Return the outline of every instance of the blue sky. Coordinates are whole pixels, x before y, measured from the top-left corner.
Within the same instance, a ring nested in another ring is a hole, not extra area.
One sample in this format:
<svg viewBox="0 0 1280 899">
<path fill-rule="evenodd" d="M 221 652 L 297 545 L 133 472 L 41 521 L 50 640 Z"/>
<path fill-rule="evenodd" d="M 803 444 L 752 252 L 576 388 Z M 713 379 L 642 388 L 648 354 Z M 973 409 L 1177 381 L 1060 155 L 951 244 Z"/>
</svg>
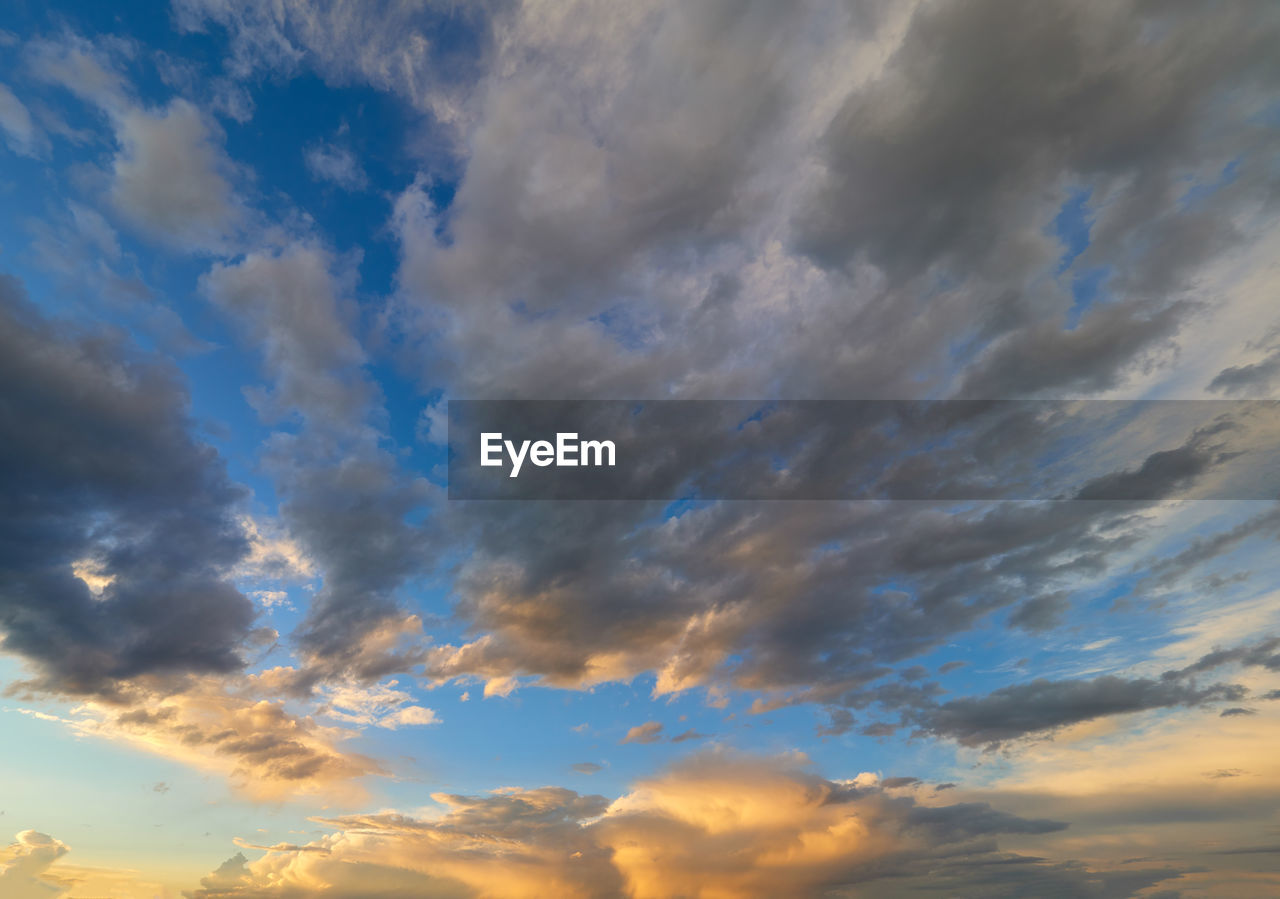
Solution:
<svg viewBox="0 0 1280 899">
<path fill-rule="evenodd" d="M 1055 28 L 1007 3 L 887 4 L 879 10 L 566 4 L 278 4 L 183 0 L 170 4 L 8 4 L 0 13 L 0 262 L 8 383 L 0 594 L 0 821 L 18 836 L 0 858 L 0 884 L 18 897 L 367 895 L 470 895 L 663 896 L 890 895 L 968 894 L 997 856 L 1010 868 L 985 896 L 1080 888 L 1080 895 L 1264 896 L 1278 884 L 1273 852 L 1230 866 L 1213 853 L 1259 845 L 1279 822 L 1253 798 L 1277 796 L 1275 563 L 1273 428 L 1235 400 L 1273 397 L 1280 361 L 1273 281 L 1276 244 L 1274 10 L 1246 4 L 1217 12 L 1054 4 Z M 1044 434 L 1002 431 L 997 442 L 931 444 L 920 484 L 955 469 L 1138 482 L 1161 502 L 483 504 L 447 501 L 443 408 L 449 399 L 1217 399 L 1221 404 L 1088 416 L 1045 456 Z M 1175 478 L 1147 459 L 1176 458 L 1189 467 Z M 1197 835 L 1206 814 L 1222 828 L 1212 846 Z M 1169 795 L 1184 811 L 1152 824 Z M 1157 859 L 1128 880 L 1124 860 Z M 700 863 L 735 846 L 734 865 Z M 468 844 L 480 827 L 499 848 Z"/>
</svg>

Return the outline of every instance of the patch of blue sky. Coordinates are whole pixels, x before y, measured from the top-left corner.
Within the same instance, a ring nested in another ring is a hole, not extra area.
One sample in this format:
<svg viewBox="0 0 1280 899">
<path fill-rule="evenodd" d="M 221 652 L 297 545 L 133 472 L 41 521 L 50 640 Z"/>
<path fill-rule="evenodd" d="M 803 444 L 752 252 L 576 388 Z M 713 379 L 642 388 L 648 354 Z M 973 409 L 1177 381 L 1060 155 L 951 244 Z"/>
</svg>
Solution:
<svg viewBox="0 0 1280 899">
<path fill-rule="evenodd" d="M 1236 157 L 1226 163 L 1213 180 L 1208 181 L 1191 178 L 1187 179 L 1189 186 L 1179 199 L 1180 210 L 1187 211 L 1202 203 L 1218 191 L 1234 182 L 1239 174 L 1240 163 L 1243 157 Z"/>
<path fill-rule="evenodd" d="M 1107 300 L 1106 283 L 1112 273 L 1112 267 L 1108 265 L 1089 268 L 1073 275 L 1071 279 L 1072 304 L 1067 315 L 1067 329 L 1075 329 L 1086 312 L 1097 303 Z"/>
<path fill-rule="evenodd" d="M 653 323 L 644 319 L 636 314 L 636 306 L 620 301 L 588 319 L 599 326 L 610 339 L 620 348 L 626 350 L 641 350 L 652 342 L 655 335 Z"/>
<path fill-rule="evenodd" d="M 1067 199 L 1063 203 L 1053 221 L 1053 232 L 1063 247 L 1063 253 L 1059 261 L 1058 272 L 1062 272 L 1069 268 L 1074 262 L 1089 246 L 1092 226 L 1094 222 L 1094 214 L 1089 204 L 1092 197 L 1092 189 L 1080 185 L 1069 190 Z"/>
<path fill-rule="evenodd" d="M 1091 203 L 1093 189 L 1083 186 L 1072 187 L 1053 220 L 1051 231 L 1063 247 L 1056 274 L 1061 275 L 1069 273 L 1072 304 L 1068 311 L 1066 324 L 1069 330 L 1076 328 L 1085 312 L 1096 303 L 1105 300 L 1105 284 L 1111 273 L 1110 266 L 1095 266 L 1079 271 L 1073 271 L 1076 262 L 1090 246 L 1092 229 L 1096 215 Z"/>
</svg>

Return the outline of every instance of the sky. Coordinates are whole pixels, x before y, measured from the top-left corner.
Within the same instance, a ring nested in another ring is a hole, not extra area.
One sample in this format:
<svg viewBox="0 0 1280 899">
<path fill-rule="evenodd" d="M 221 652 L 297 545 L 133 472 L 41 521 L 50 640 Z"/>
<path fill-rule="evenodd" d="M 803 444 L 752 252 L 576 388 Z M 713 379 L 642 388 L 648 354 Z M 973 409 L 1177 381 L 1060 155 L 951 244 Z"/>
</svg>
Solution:
<svg viewBox="0 0 1280 899">
<path fill-rule="evenodd" d="M 121 4 L 8 1 L 0 11 L 0 897 L 98 897 L 570 897 L 1267 897 L 1280 893 L 1280 429 L 1272 403 L 1280 386 L 1280 6 L 1131 0 L 612 3 L 184 0 Z M 721 468 L 773 483 L 810 477 L 802 498 L 742 499 L 678 490 L 646 500 L 449 499 L 448 402 L 456 400 L 742 400 L 761 405 L 729 433 L 800 448 L 763 469 L 733 470 L 720 414 L 692 415 L 664 434 L 666 474 L 683 486 Z M 800 443 L 778 400 L 903 400 L 941 411 L 951 431 L 827 421 L 821 443 Z M 826 499 L 823 476 L 872 498 Z"/>
</svg>

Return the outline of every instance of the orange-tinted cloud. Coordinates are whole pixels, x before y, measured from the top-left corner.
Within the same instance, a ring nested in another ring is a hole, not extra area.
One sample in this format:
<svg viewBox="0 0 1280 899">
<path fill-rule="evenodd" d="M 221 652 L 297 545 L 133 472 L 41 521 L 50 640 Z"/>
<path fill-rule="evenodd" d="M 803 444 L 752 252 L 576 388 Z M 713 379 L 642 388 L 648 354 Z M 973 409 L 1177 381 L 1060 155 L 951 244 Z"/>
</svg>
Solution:
<svg viewBox="0 0 1280 899">
<path fill-rule="evenodd" d="M 498 790 L 484 796 L 434 795 L 445 811 L 434 817 L 412 817 L 389 812 L 321 820 L 334 832 L 306 846 L 275 846 L 256 862 L 237 854 L 189 894 L 195 899 L 226 897 L 390 896 L 397 895 L 531 899 L 535 897 L 661 899 L 677 895 L 717 899 L 823 895 L 834 888 L 865 888 L 870 896 L 926 876 L 941 876 L 963 895 L 1030 895 L 1051 888 L 1099 896 L 1120 896 L 1178 875 L 1178 870 L 1140 865 L 1120 875 L 1000 851 L 997 837 L 1057 834 L 1065 824 L 1009 814 L 982 802 L 929 806 L 900 791 L 889 793 L 870 775 L 854 781 L 830 781 L 809 771 L 802 756 L 760 758 L 715 751 L 696 756 L 612 801 L 555 787 Z M 1105 889 L 1085 892 L 1088 882 Z"/>
<path fill-rule="evenodd" d="M 183 692 L 165 696 L 139 696 L 128 708 L 91 702 L 77 707 L 73 717 L 63 721 L 79 732 L 127 743 L 226 777 L 239 792 L 253 799 L 274 800 L 311 795 L 356 802 L 367 794 L 359 779 L 387 773 L 376 760 L 342 749 L 340 744 L 354 732 L 321 724 L 310 716 L 290 712 L 282 701 L 258 698 L 250 693 L 234 693 L 217 680 L 208 679 Z"/>
</svg>

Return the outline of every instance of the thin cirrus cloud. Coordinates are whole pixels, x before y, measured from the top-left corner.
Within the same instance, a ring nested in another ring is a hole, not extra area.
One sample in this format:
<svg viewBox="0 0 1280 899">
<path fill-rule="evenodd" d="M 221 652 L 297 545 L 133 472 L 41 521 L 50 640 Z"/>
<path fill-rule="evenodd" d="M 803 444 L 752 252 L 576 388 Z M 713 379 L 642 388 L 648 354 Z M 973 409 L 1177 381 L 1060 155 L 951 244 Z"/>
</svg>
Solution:
<svg viewBox="0 0 1280 899">
<path fill-rule="evenodd" d="M 30 821 L 0 857 L 0 893 L 26 895 L 346 896 L 991 895 L 1270 895 L 1277 885 L 1256 832 L 1269 824 L 1280 774 L 1271 760 L 1280 672 L 1270 468 L 1277 429 L 1242 398 L 1270 396 L 1277 354 L 1272 261 L 1280 247 L 1274 180 L 1277 13 L 1261 1 L 1217 9 L 1135 3 L 894 2 L 862 6 L 631 3 L 351 4 L 175 0 L 165 21 L 141 27 L 125 10 L 103 34 L 84 15 L 17 12 L 1 33 L 0 133 L 14 215 L 0 287 L 0 645 L 12 670 L 3 713 L 59 751 L 23 750 L 31 770 L 81 751 L 122 820 Z M 721 472 L 725 489 L 867 474 L 874 500 L 744 500 L 448 501 L 443 405 L 450 399 L 762 399 L 942 400 L 946 440 L 926 416 L 880 431 L 835 421 L 809 444 L 785 413 L 733 424 L 787 449 L 767 473 L 712 454 L 724 423 L 705 411 L 678 422 L 669 447 L 645 446 L 670 485 Z M 132 848 L 106 852 L 99 833 L 136 827 Z M 1161 408 L 1074 400 L 1213 399 Z M 91 784 L 88 763 L 63 766 L 72 787 Z M 44 808 L 18 783 L 14 816 Z M 1059 403 L 1018 415 L 1000 401 Z M 120 757 L 166 767 L 140 778 Z M 570 772 L 599 796 L 555 785 Z"/>
</svg>

